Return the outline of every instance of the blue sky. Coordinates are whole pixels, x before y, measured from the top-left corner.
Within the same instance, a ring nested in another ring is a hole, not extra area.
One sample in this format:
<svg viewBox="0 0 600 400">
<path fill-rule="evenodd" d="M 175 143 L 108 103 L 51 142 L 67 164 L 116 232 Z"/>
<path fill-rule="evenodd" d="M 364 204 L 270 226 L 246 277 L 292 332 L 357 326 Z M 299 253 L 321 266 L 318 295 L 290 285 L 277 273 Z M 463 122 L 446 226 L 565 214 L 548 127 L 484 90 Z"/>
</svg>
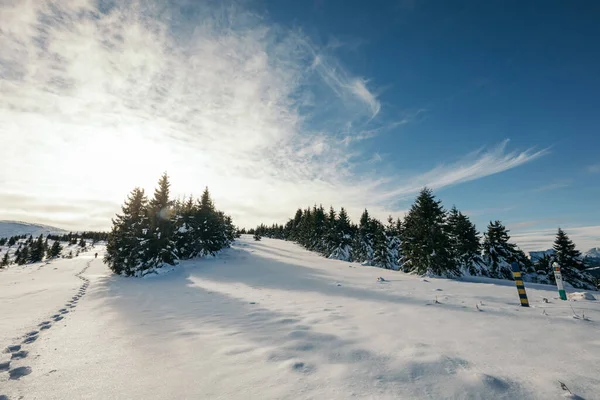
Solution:
<svg viewBox="0 0 600 400">
<path fill-rule="evenodd" d="M 437 163 L 450 162 L 468 151 L 510 139 L 510 147 L 548 149 L 547 155 L 512 170 L 437 191 L 446 205 L 455 204 L 471 213 L 481 230 L 489 219 L 498 218 L 517 228 L 553 228 L 559 225 L 600 225 L 600 116 L 598 112 L 600 85 L 600 23 L 600 4 L 593 2 L 450 1 L 403 1 L 315 1 L 310 5 L 300 2 L 266 1 L 257 6 L 279 23 L 299 27 L 323 44 L 337 46 L 337 54 L 354 73 L 367 77 L 383 106 L 381 115 L 390 119 L 418 113 L 410 123 L 396 127 L 370 141 L 368 147 L 381 156 L 384 162 L 399 170 L 424 170 Z"/>
<path fill-rule="evenodd" d="M 517 243 L 526 250 L 547 248 L 557 227 L 562 225 L 583 250 L 600 245 L 600 146 L 598 100 L 600 85 L 599 5 L 594 2 L 413 1 L 197 1 L 187 0 L 122 2 L 87 0 L 67 2 L 49 1 L 3 3 L 0 15 L 0 87 L 1 161 L 0 218 L 48 223 L 69 229 L 107 229 L 122 200 L 135 185 L 151 190 L 163 170 L 171 175 L 174 195 L 199 194 L 208 184 L 219 207 L 230 213 L 238 224 L 248 226 L 261 222 L 284 222 L 298 207 L 317 203 L 346 207 L 356 220 L 364 206 L 379 218 L 404 215 L 421 186 L 431 186 L 447 207 L 456 206 L 470 215 L 482 232 L 489 220 L 500 219 L 510 228 Z"/>
</svg>

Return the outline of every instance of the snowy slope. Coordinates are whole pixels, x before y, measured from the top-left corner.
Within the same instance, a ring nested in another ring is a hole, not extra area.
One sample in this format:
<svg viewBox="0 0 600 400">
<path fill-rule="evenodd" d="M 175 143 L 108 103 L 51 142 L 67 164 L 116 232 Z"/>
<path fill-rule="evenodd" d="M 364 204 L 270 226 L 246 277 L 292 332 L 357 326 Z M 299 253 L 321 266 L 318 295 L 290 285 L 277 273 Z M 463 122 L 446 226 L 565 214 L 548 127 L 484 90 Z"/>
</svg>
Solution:
<svg viewBox="0 0 600 400">
<path fill-rule="evenodd" d="M 7 238 L 12 236 L 21 235 L 33 235 L 35 238 L 41 234 L 47 235 L 48 233 L 55 234 L 66 233 L 66 231 L 55 227 L 38 224 L 32 224 L 23 222 L 13 221 L 0 221 L 0 238 Z"/>
<path fill-rule="evenodd" d="M 595 258 L 596 258 L 600 259 L 600 247 L 596 247 L 589 250 L 583 254 L 584 257 Z"/>
<path fill-rule="evenodd" d="M 536 262 L 545 256 L 550 256 L 554 254 L 556 252 L 552 249 L 547 249 L 549 250 L 541 251 L 530 251 L 529 253 L 529 257 L 531 261 L 535 263 Z"/>
<path fill-rule="evenodd" d="M 0 273 L 0 313 L 10 315 L 9 331 L 0 336 L 2 348 L 23 342 L 28 332 L 47 320 L 51 327 L 33 335 L 38 340 L 22 346 L 28 355 L 9 364 L 15 378 L 29 366 L 31 373 L 18 379 L 9 379 L 9 372 L 0 372 L 0 395 L 38 399 L 365 399 L 562 399 L 559 380 L 584 399 L 597 399 L 600 392 L 599 300 L 559 301 L 554 287 L 527 285 L 532 308 L 521 308 L 513 282 L 469 277 L 470 282 L 420 278 L 392 271 L 325 259 L 288 242 L 265 239 L 257 243 L 245 236 L 233 247 L 216 258 L 185 262 L 171 274 L 144 279 L 111 276 L 100 260 L 88 255 L 51 264 L 36 271 L 13 269 Z M 72 275 L 90 266 L 81 276 L 89 281 L 89 290 Z M 69 311 L 58 323 L 51 318 L 63 308 Z M 573 319 L 570 305 L 576 313 L 590 320 Z M 11 356 L 5 352 L 0 364 Z M 45 285 L 33 286 L 39 279 Z M 77 303 L 69 303 L 75 294 Z"/>
</svg>

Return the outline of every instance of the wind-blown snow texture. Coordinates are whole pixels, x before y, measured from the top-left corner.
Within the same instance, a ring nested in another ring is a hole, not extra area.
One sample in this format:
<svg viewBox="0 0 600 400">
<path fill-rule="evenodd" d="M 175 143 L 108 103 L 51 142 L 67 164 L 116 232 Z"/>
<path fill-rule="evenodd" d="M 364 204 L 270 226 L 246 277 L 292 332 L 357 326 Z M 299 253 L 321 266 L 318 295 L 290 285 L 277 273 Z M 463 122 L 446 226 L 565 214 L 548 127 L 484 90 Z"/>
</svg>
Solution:
<svg viewBox="0 0 600 400">
<path fill-rule="evenodd" d="M 289 242 L 267 239 L 255 243 L 248 235 L 215 258 L 182 262 L 176 271 L 149 279 L 126 278 L 110 275 L 106 267 L 89 253 L 73 260 L 59 260 L 42 267 L 30 266 L 0 271 L 0 348 L 19 345 L 0 355 L 0 395 L 38 399 L 218 398 L 229 399 L 346 399 L 350 398 L 405 399 L 560 399 L 564 393 L 558 381 L 564 382 L 572 392 L 586 399 L 596 399 L 600 390 L 599 302 L 577 295 L 578 301 L 561 302 L 552 286 L 528 285 L 531 308 L 521 308 L 513 282 L 469 277 L 470 282 L 417 277 L 397 272 L 326 259 Z M 580 318 L 575 320 L 570 305 Z M 88 267 L 78 278 L 74 275 Z M 3 361 L 10 364 L 2 371 Z"/>
</svg>

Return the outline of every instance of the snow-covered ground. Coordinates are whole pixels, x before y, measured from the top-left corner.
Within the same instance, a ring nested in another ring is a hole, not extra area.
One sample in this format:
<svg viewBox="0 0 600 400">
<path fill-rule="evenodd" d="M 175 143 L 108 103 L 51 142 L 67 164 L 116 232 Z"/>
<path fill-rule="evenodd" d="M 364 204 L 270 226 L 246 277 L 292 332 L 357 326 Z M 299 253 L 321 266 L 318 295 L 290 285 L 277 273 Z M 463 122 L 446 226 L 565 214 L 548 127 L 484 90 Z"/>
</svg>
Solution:
<svg viewBox="0 0 600 400">
<path fill-rule="evenodd" d="M 145 279 L 112 277 L 100 258 L 94 260 L 92 251 L 72 260 L 59 260 L 44 266 L 13 267 L 0 273 L 0 348 L 21 344 L 22 358 L 11 359 L 11 353 L 0 353 L 0 364 L 10 371 L 0 372 L 0 394 L 10 399 L 168 399 L 499 399 L 563 399 L 559 380 L 582 399 L 600 399 L 600 301 L 588 300 L 582 295 L 575 301 L 561 302 L 554 287 L 527 285 L 531 308 L 521 308 L 513 282 L 476 279 L 466 282 L 419 277 L 322 258 L 288 242 L 265 239 L 257 243 L 245 236 L 217 258 L 185 262 L 172 273 Z M 79 278 L 74 275 L 88 267 Z"/>
</svg>

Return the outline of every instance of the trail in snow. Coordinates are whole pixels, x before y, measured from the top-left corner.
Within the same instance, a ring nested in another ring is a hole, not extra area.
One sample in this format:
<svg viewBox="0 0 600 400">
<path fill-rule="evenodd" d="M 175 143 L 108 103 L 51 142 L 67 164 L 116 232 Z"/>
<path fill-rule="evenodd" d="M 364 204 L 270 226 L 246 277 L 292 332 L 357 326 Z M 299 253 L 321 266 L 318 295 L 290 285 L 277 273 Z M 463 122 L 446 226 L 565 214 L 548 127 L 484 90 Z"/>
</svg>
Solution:
<svg viewBox="0 0 600 400">
<path fill-rule="evenodd" d="M 35 341 L 14 351 L 27 351 L 39 357 L 25 356 L 16 367 L 31 367 L 20 379 L 9 379 L 0 371 L 0 392 L 13 400 L 24 394 L 32 398 L 56 399 L 73 398 L 106 399 L 138 398 L 341 399 L 353 398 L 401 399 L 554 399 L 563 398 L 559 380 L 584 399 L 595 399 L 600 391 L 600 340 L 597 336 L 600 305 L 594 300 L 560 301 L 554 288 L 542 285 L 527 285 L 532 308 L 520 308 L 515 287 L 502 281 L 477 279 L 466 282 L 417 277 L 396 272 L 325 259 L 288 242 L 265 239 L 258 243 L 246 236 L 216 258 L 185 262 L 174 272 L 149 279 L 113 277 L 99 259 L 91 261 L 82 276 L 89 281 L 90 291 L 75 313 L 58 312 L 57 317 L 68 316 L 68 324 L 56 324 L 50 319 L 39 321 Z M 54 324 L 47 334 L 40 332 L 45 323 Z M 573 318 L 572 309 L 580 315 L 584 312 L 588 320 Z M 27 292 L 26 280 L 20 283 Z"/>
</svg>

